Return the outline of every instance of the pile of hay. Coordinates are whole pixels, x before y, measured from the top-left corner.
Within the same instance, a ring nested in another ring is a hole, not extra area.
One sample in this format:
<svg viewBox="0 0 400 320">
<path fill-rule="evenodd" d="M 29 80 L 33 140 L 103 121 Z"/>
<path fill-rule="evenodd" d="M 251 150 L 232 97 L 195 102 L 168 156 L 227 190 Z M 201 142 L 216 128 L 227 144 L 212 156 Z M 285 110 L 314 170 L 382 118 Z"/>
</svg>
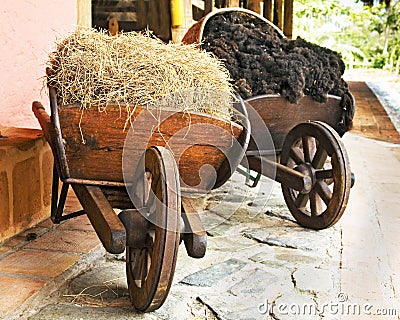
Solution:
<svg viewBox="0 0 400 320">
<path fill-rule="evenodd" d="M 226 119 L 230 119 L 230 108 L 232 90 L 229 73 L 221 62 L 211 54 L 192 45 L 176 44 L 166 44 L 148 34 L 142 34 L 134 32 L 123 33 L 118 36 L 110 36 L 105 32 L 100 32 L 94 29 L 79 29 L 58 43 L 56 51 L 50 54 L 49 64 L 50 70 L 47 77 L 47 84 L 56 89 L 59 106 L 78 103 L 85 109 L 96 105 L 101 112 L 110 104 L 126 105 L 129 111 L 138 106 L 160 105 L 160 101 L 167 102 L 165 107 L 178 109 L 184 111 L 198 111 L 220 116 Z M 174 98 L 165 99 L 172 94 Z"/>
</svg>

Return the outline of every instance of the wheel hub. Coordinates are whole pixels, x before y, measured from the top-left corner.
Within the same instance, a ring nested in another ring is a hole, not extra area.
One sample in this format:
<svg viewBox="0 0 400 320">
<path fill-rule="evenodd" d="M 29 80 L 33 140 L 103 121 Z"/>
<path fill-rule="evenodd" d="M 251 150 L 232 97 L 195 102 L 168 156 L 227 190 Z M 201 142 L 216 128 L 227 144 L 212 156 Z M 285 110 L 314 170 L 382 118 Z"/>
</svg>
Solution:
<svg viewBox="0 0 400 320">
<path fill-rule="evenodd" d="M 315 170 L 310 163 L 302 163 L 294 168 L 294 170 L 299 172 L 310 178 L 312 183 L 312 186 L 314 186 L 316 182 L 316 177 Z"/>
</svg>

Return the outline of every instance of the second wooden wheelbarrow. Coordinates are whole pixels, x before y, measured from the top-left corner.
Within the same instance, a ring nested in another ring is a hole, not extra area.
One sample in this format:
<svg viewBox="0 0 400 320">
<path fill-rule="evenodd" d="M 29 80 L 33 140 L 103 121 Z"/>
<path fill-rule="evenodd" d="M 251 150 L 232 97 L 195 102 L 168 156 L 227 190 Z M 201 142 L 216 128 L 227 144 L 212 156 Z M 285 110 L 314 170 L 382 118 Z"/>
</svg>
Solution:
<svg viewBox="0 0 400 320">
<path fill-rule="evenodd" d="M 349 196 L 350 189 L 354 182 L 354 176 L 351 172 L 346 150 L 338 132 L 342 135 L 349 129 L 345 122 L 354 115 L 351 110 L 344 108 L 340 96 L 328 95 L 326 102 L 320 103 L 314 100 L 309 96 L 305 96 L 296 103 L 291 103 L 279 94 L 268 94 L 254 96 L 247 99 L 243 112 L 249 118 L 251 127 L 251 139 L 245 159 L 242 163 L 245 169 L 237 169 L 245 175 L 252 186 L 256 186 L 262 175 L 280 182 L 287 206 L 297 222 L 306 227 L 314 229 L 323 229 L 331 226 L 339 220 L 345 210 Z M 204 17 L 190 28 L 182 40 L 186 43 L 203 43 L 205 30 L 209 33 L 218 30 L 218 23 L 212 23 L 217 17 L 222 17 L 221 21 L 226 21 L 226 14 L 241 15 L 247 19 L 249 25 L 259 24 L 275 32 L 278 38 L 285 38 L 283 32 L 265 18 L 252 11 L 239 8 L 227 8 L 213 11 Z M 345 98 L 354 105 L 354 98 L 350 94 Z"/>
</svg>

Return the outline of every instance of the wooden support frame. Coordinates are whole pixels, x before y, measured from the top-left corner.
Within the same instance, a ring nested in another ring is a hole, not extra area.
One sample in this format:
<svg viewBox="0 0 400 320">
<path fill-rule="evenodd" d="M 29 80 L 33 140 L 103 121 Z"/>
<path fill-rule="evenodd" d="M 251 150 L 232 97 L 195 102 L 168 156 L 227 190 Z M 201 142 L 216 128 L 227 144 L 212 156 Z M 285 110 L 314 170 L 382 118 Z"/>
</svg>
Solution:
<svg viewBox="0 0 400 320">
<path fill-rule="evenodd" d="M 273 16 L 272 12 L 273 4 L 272 0 L 264 0 L 263 16 L 270 21 L 272 21 Z"/>
<path fill-rule="evenodd" d="M 99 186 L 90 186 L 77 184 L 73 184 L 72 187 L 74 191 L 85 211 L 91 223 L 103 245 L 107 251 L 114 254 L 118 254 L 124 252 L 126 243 L 126 232 L 125 228 L 103 193 Z"/>
<path fill-rule="evenodd" d="M 185 228 L 183 235 L 184 242 L 188 255 L 194 258 L 200 258 L 204 257 L 206 251 L 207 241 L 207 236 L 206 231 L 202 223 L 199 215 L 193 203 L 192 199 L 183 196 L 181 199 L 182 205 L 182 218 L 184 222 Z"/>
</svg>

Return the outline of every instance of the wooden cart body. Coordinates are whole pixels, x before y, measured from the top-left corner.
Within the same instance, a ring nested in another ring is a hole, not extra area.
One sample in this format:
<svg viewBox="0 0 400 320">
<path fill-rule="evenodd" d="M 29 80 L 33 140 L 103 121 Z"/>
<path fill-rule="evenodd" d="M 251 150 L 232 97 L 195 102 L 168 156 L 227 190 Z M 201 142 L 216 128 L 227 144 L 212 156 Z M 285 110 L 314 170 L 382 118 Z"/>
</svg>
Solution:
<svg viewBox="0 0 400 320">
<path fill-rule="evenodd" d="M 273 141 L 276 154 L 280 155 L 285 138 L 289 131 L 299 123 L 313 121 L 321 121 L 326 123 L 339 132 L 340 130 L 339 125 L 342 119 L 342 109 L 340 105 L 341 98 L 333 95 L 328 95 L 326 102 L 322 103 L 316 101 L 309 96 L 305 96 L 296 103 L 291 103 L 280 95 L 276 94 L 265 95 L 252 97 L 246 100 L 263 120 L 271 135 Z M 260 136 L 265 135 L 264 128 L 252 125 L 252 135 Z M 247 151 L 253 151 L 257 150 L 253 140 L 251 141 Z M 251 118 L 249 123 L 254 123 Z"/>
<path fill-rule="evenodd" d="M 39 102 L 34 102 L 33 108 L 52 150 L 55 159 L 53 185 L 52 219 L 57 222 L 82 214 L 87 214 L 105 248 L 112 253 L 122 252 L 125 247 L 125 229 L 112 208 L 125 209 L 134 208 L 126 190 L 126 179 L 134 173 L 138 160 L 147 148 L 153 146 L 172 147 L 171 152 L 175 154 L 184 195 L 217 187 L 226 182 L 240 162 L 249 141 L 249 132 L 240 124 L 202 113 L 190 112 L 186 113 L 173 110 L 153 110 L 137 106 L 129 117 L 124 106 L 108 105 L 105 112 L 100 112 L 95 105 L 85 110 L 78 104 L 58 107 L 55 89 L 50 88 L 51 118 Z M 73 188 L 84 210 L 67 216 L 62 216 L 65 199 L 69 185 Z M 217 177 L 199 176 L 199 172 L 204 165 L 213 166 Z M 182 205 L 187 207 L 188 212 L 193 210 L 189 200 L 184 197 Z M 63 184 L 60 197 L 57 197 L 59 178 Z M 232 148 L 234 141 L 239 141 L 240 148 Z M 123 151 L 128 153 L 123 164 Z M 124 175 L 123 168 L 132 170 Z M 227 158 L 236 160 L 229 163 Z M 200 234 L 205 235 L 205 231 L 201 230 Z"/>
<path fill-rule="evenodd" d="M 342 135 L 348 128 L 344 125 L 345 110 L 342 106 L 341 98 L 328 94 L 326 102 L 320 103 L 314 100 L 309 96 L 305 96 L 296 103 L 291 103 L 278 94 L 253 96 L 246 100 L 250 107 L 247 113 L 251 126 L 251 139 L 246 155 L 246 159 L 242 163 L 246 169 L 238 171 L 246 175 L 248 181 L 253 181 L 252 186 L 256 185 L 262 175 L 275 180 L 281 183 L 286 202 L 291 212 L 299 223 L 309 228 L 320 229 L 328 227 L 338 221 L 346 206 L 350 189 L 354 182 L 354 177 L 350 170 L 347 154 L 338 132 Z M 252 11 L 239 8 L 226 8 L 212 11 L 191 27 L 185 35 L 182 41 L 189 44 L 195 43 L 200 44 L 204 39 L 204 33 L 207 24 L 214 17 L 228 12 L 234 12 L 250 16 L 273 29 L 278 37 L 285 38 L 281 30 L 265 18 Z M 271 146 L 266 148 L 259 142 L 270 137 L 272 138 Z M 316 148 L 319 152 L 314 154 Z M 257 174 L 252 175 L 251 170 Z"/>
</svg>

